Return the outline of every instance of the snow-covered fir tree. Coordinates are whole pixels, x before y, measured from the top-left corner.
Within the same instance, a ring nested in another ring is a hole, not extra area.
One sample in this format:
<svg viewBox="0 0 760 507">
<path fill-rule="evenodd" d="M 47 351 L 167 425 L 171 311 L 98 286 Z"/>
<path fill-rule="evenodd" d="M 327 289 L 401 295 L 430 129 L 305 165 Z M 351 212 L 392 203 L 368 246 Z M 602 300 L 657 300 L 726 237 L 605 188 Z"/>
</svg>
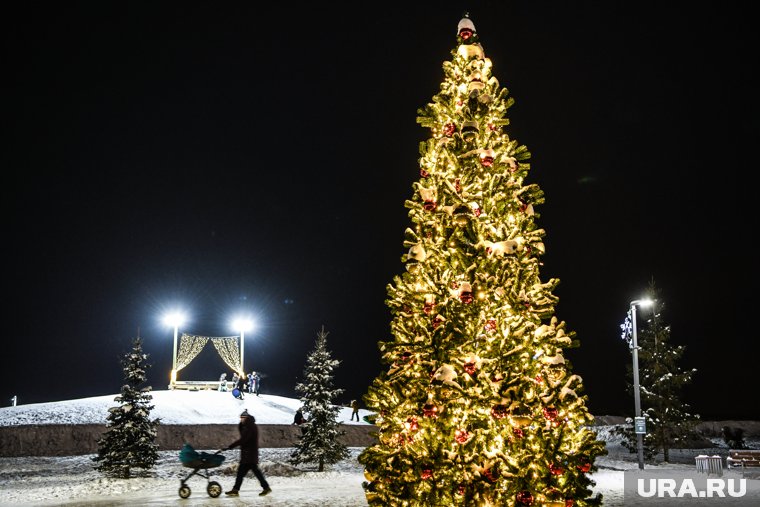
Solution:
<svg viewBox="0 0 760 507">
<path fill-rule="evenodd" d="M 308 420 L 303 426 L 303 431 L 289 461 L 294 464 L 307 463 L 318 463 L 318 471 L 323 471 L 325 464 L 334 464 L 346 458 L 350 455 L 346 445 L 338 440 L 345 432 L 340 429 L 341 424 L 336 418 L 341 409 L 332 402 L 345 390 L 334 387 L 334 371 L 341 362 L 332 358 L 327 346 L 326 338 L 329 333 L 324 331 L 324 325 L 317 335 L 315 347 L 308 355 L 303 380 L 295 386 L 296 391 L 301 394 L 300 400 L 303 405 L 303 410 Z"/>
<path fill-rule="evenodd" d="M 594 458 L 606 452 L 592 427 L 581 380 L 564 356 L 564 349 L 578 346 L 574 332 L 554 315 L 558 299 L 553 293 L 559 279 L 541 280 L 544 230 L 538 226 L 538 206 L 544 202 L 544 192 L 534 183 L 526 183 L 530 168 L 528 150 L 509 135 L 507 111 L 514 101 L 495 77 L 492 61 L 486 57 L 473 21 L 467 15 L 459 21 L 452 58 L 443 64 L 444 80 L 431 102 L 419 110 L 418 123 L 431 130 L 429 140 L 420 144 L 419 179 L 413 183 L 413 196 L 405 202 L 412 225 L 405 230 L 405 271 L 388 285 L 386 302 L 392 313 L 391 339 L 379 342 L 383 362 L 389 367 L 376 378 L 363 400 L 368 408 L 377 414 L 378 442 L 364 450 L 358 458 L 365 468 L 365 491 L 369 506 L 597 506 L 602 498 L 592 496 Z"/>
<path fill-rule="evenodd" d="M 131 351 L 125 354 L 121 361 L 125 382 L 115 400 L 120 405 L 110 408 L 107 418 L 106 430 L 98 441 L 98 454 L 92 459 L 99 464 L 94 467 L 105 475 L 120 478 L 129 478 L 134 468 L 144 472 L 152 468 L 158 458 L 158 446 L 155 441 L 159 419 L 150 419 L 150 413 L 154 406 L 150 404 L 152 398 L 150 386 L 141 387 L 147 381 L 146 372 L 150 365 L 147 361 L 148 355 L 143 352 L 140 335 L 133 340 Z"/>
<path fill-rule="evenodd" d="M 645 419 L 647 432 L 643 438 L 645 459 L 651 460 L 659 453 L 663 453 L 663 460 L 668 463 L 670 449 L 682 448 L 691 440 L 695 438 L 695 426 L 700 419 L 699 415 L 690 413 L 690 407 L 683 401 L 683 388 L 692 382 L 696 369 L 683 370 L 680 364 L 686 346 L 674 345 L 671 341 L 671 329 L 664 317 L 665 305 L 660 289 L 656 285 L 655 281 L 651 280 L 646 292 L 649 299 L 653 301 L 650 317 L 642 320 L 637 333 L 639 372 L 639 382 L 642 411 L 642 415 Z M 616 428 L 616 432 L 624 437 L 622 444 L 633 453 L 637 452 L 637 444 L 633 426 L 629 424 Z M 632 365 L 628 365 L 629 379 L 633 377 Z M 629 381 L 629 392 L 633 393 L 633 383 Z"/>
</svg>

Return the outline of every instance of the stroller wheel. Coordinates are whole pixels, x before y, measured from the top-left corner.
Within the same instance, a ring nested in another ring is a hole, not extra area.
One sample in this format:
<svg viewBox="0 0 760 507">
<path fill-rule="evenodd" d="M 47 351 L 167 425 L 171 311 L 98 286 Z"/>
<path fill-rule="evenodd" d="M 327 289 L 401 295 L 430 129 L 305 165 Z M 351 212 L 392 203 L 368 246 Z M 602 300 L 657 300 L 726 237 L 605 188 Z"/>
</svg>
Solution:
<svg viewBox="0 0 760 507">
<path fill-rule="evenodd" d="M 215 481 L 211 481 L 210 483 L 209 481 L 207 488 L 207 492 L 210 497 L 215 498 L 220 496 L 222 492 L 222 488 L 220 484 L 219 483 Z"/>
<path fill-rule="evenodd" d="M 186 485 L 182 485 L 179 489 L 179 496 L 184 499 L 185 499 L 191 496 L 191 491 L 190 487 Z"/>
</svg>

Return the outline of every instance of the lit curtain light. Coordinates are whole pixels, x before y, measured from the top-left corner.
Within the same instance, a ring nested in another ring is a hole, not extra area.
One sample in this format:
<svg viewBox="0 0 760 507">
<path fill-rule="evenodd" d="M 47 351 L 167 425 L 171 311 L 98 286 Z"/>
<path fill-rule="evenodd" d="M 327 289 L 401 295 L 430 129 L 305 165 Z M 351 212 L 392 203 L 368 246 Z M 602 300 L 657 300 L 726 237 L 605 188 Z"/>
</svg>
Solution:
<svg viewBox="0 0 760 507">
<path fill-rule="evenodd" d="M 233 336 L 231 337 L 217 337 L 211 338 L 212 343 L 225 363 L 234 371 L 238 371 L 240 364 L 240 352 L 238 344 L 239 336 Z"/>
<path fill-rule="evenodd" d="M 180 339 L 179 350 L 177 356 L 177 367 L 176 371 L 178 372 L 188 365 L 199 354 L 206 344 L 208 340 L 208 337 L 189 335 L 183 333 Z"/>
</svg>

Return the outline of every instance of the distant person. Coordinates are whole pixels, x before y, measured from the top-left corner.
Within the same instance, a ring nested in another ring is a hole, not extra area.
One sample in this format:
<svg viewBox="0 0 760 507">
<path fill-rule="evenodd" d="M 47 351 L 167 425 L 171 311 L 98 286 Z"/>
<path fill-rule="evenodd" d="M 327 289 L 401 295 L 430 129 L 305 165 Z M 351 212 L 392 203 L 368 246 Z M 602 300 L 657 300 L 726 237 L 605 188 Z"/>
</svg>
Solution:
<svg viewBox="0 0 760 507">
<path fill-rule="evenodd" d="M 359 401 L 355 399 L 351 401 L 350 405 L 352 409 L 351 420 L 352 422 L 354 419 L 354 414 L 356 417 L 356 422 L 360 422 L 359 412 L 359 408 L 360 406 Z"/>
<path fill-rule="evenodd" d="M 254 391 L 257 397 L 259 395 L 261 381 L 261 376 L 256 372 L 254 372 Z"/>
<path fill-rule="evenodd" d="M 238 384 L 239 376 L 237 372 L 234 372 L 232 378 L 230 382 L 230 386 L 233 390 L 234 389 L 236 388 Z"/>
<path fill-rule="evenodd" d="M 254 377 L 255 372 L 252 371 L 252 372 L 247 375 L 248 381 L 248 393 L 250 394 L 254 394 L 255 390 L 255 386 Z"/>
<path fill-rule="evenodd" d="M 294 417 L 294 421 L 293 424 L 298 425 L 299 425 L 303 424 L 307 422 L 307 420 L 304 416 L 301 408 L 299 408 L 296 412 Z"/>
<path fill-rule="evenodd" d="M 302 435 L 304 435 L 307 429 L 306 424 L 309 421 L 304 417 L 301 407 L 296 412 L 294 418 L 293 424 L 299 426 L 301 430 Z"/>
<path fill-rule="evenodd" d="M 227 390 L 227 386 L 226 373 L 222 373 L 219 380 L 219 385 L 218 390 L 221 392 L 226 392 Z"/>
<path fill-rule="evenodd" d="M 255 422 L 255 418 L 245 410 L 240 415 L 240 421 L 238 427 L 240 438 L 228 446 L 227 449 L 232 449 L 237 446 L 241 447 L 239 465 L 235 482 L 233 488 L 225 493 L 229 496 L 239 496 L 239 491 L 242 485 L 243 480 L 248 471 L 252 471 L 263 489 L 258 496 L 264 496 L 268 494 L 272 491 L 266 479 L 258 466 L 259 458 L 259 437 L 258 428 Z"/>
</svg>

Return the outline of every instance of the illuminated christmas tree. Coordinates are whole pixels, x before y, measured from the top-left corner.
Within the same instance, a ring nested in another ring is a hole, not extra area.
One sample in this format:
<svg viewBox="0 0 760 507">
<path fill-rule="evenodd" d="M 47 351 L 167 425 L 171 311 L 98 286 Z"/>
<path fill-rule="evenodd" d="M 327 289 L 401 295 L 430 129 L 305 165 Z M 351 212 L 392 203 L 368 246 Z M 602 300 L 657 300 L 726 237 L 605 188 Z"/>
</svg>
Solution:
<svg viewBox="0 0 760 507">
<path fill-rule="evenodd" d="M 601 497 L 590 498 L 595 458 L 607 452 L 592 429 L 581 379 L 563 356 L 563 350 L 578 345 L 572 333 L 555 316 L 557 278 L 542 282 L 539 273 L 544 246 L 535 208 L 545 200 L 537 184 L 525 184 L 530 153 L 507 133 L 507 110 L 514 102 L 492 74 L 492 62 L 486 58 L 471 19 L 467 15 L 459 22 L 453 58 L 443 64 L 445 76 L 439 93 L 419 113 L 418 122 L 431 130 L 432 136 L 420 146 L 420 179 L 413 184 L 413 197 L 405 203 L 413 226 L 405 231 L 405 272 L 388 285 L 388 304 L 393 316 L 391 327 L 393 339 L 379 344 L 386 370 L 376 378 L 365 397 L 366 406 L 378 414 L 378 443 L 365 449 L 359 458 L 365 469 L 365 491 L 370 506 L 452 506 L 456 505 L 539 506 L 599 505 Z"/>
</svg>

